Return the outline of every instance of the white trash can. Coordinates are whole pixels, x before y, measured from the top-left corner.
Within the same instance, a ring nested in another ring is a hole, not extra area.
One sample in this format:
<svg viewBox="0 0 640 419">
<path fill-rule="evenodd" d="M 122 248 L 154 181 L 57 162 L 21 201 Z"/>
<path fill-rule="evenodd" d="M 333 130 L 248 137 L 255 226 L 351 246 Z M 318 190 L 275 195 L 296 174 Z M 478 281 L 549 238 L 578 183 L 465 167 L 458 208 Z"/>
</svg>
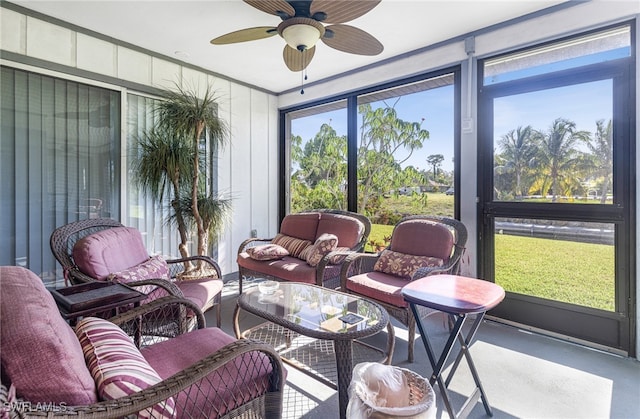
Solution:
<svg viewBox="0 0 640 419">
<path fill-rule="evenodd" d="M 347 418 L 352 419 L 360 419 L 377 418 L 434 419 L 436 412 L 436 398 L 432 387 L 427 380 L 410 370 L 378 363 L 366 362 L 357 364 L 353 370 L 352 378 L 349 388 L 349 401 L 347 409 Z"/>
</svg>

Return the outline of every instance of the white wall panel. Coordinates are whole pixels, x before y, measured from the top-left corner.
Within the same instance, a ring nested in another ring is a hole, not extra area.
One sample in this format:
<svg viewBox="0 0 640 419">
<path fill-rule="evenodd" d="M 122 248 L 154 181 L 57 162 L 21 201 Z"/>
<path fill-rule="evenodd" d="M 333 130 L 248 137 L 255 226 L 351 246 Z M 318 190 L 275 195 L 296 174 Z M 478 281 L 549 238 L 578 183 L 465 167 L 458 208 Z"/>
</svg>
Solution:
<svg viewBox="0 0 640 419">
<path fill-rule="evenodd" d="M 8 9 L 0 8 L 0 49 L 20 54 L 26 54 L 26 16 L 23 15 Z"/>
<path fill-rule="evenodd" d="M 250 237 L 252 222 L 252 201 L 251 178 L 253 174 L 251 169 L 251 92 L 249 88 L 232 83 L 230 91 L 230 98 L 231 110 L 230 114 L 231 128 L 231 141 L 228 147 L 230 155 L 231 193 L 233 200 L 233 219 L 230 227 L 231 235 L 231 246 L 237 249 L 243 240 Z M 236 264 L 232 270 L 237 270 Z"/>
<path fill-rule="evenodd" d="M 163 89 L 169 89 L 174 87 L 180 81 L 181 71 L 181 66 L 175 63 L 155 57 L 152 57 L 152 82 L 153 86 Z"/>
<path fill-rule="evenodd" d="M 201 95 L 206 91 L 209 82 L 206 74 L 188 67 L 182 67 L 182 88 L 188 91 L 196 92 Z"/>
<path fill-rule="evenodd" d="M 151 56 L 123 47 L 117 47 L 117 57 L 118 62 L 117 66 L 118 70 L 118 77 L 125 80 L 147 85 L 151 85 Z"/>
<path fill-rule="evenodd" d="M 117 47 L 111 43 L 78 33 L 77 36 L 77 67 L 86 70 L 114 77 L 117 75 Z"/>
<path fill-rule="evenodd" d="M 232 200 L 232 213 L 218 241 L 218 263 L 225 274 L 238 269 L 235 263 L 237 248 L 232 243 L 232 228 L 236 203 Z M 229 139 L 229 141 L 223 149 L 219 151 L 217 182 L 218 188 L 218 192 L 226 198 L 232 197 L 231 162 L 231 143 L 234 139 Z M 231 107 L 230 94 L 231 84 L 229 81 L 212 77 L 209 77 L 209 82 L 217 98 L 218 108 L 218 115 L 231 126 Z"/>
<path fill-rule="evenodd" d="M 35 18 L 27 17 L 26 43 L 26 49 L 27 55 L 44 60 L 69 66 L 76 66 L 75 55 L 75 32 L 43 21 Z"/>
<path fill-rule="evenodd" d="M 251 104 L 252 108 L 251 117 L 250 171 L 251 173 L 251 198 L 252 202 L 251 209 L 251 230 L 256 229 L 258 237 L 265 238 L 273 237 L 268 234 L 269 218 L 274 215 L 270 213 L 268 204 L 269 200 L 269 176 L 268 176 L 270 164 L 269 157 L 269 111 L 267 94 L 260 92 L 252 91 L 251 98 Z"/>
</svg>

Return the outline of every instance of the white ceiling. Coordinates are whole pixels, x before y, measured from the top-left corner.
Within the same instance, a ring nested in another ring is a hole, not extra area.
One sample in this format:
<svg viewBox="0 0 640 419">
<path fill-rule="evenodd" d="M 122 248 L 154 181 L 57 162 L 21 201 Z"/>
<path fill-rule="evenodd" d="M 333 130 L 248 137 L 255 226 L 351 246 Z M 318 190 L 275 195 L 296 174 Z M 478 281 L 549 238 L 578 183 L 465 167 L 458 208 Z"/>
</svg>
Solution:
<svg viewBox="0 0 640 419">
<path fill-rule="evenodd" d="M 260 11 L 239 0 L 163 1 L 92 0 L 72 1 L 44 0 L 11 0 L 12 2 L 33 10 L 152 51 L 276 93 L 300 87 L 301 75 L 288 70 L 282 59 L 284 40 L 278 36 L 260 40 L 230 45 L 212 45 L 209 41 L 213 38 L 232 31 L 257 26 L 278 26 L 279 18 Z M 565 0 L 508 0 L 496 1 L 474 0 L 383 0 L 372 11 L 348 23 L 370 33 L 384 45 L 384 50 L 380 55 L 371 57 L 354 55 L 334 50 L 321 42 L 317 44 L 315 57 L 307 69 L 309 82 L 319 80 L 441 42 L 563 3 Z"/>
</svg>

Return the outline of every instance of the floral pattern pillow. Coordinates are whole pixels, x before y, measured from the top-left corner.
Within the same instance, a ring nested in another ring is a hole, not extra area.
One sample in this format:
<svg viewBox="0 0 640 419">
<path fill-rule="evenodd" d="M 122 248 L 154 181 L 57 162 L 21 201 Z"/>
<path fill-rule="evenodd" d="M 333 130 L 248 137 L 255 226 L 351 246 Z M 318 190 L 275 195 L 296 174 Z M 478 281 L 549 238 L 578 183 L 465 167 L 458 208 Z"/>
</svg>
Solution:
<svg viewBox="0 0 640 419">
<path fill-rule="evenodd" d="M 405 278 L 406 279 L 411 279 L 416 271 L 418 269 L 422 267 L 438 267 L 443 266 L 444 262 L 442 259 L 434 257 L 424 256 L 419 256 L 396 252 L 389 250 L 383 250 L 374 266 L 375 271 L 381 272 Z"/>
<path fill-rule="evenodd" d="M 125 270 L 110 274 L 106 279 L 113 281 L 126 284 L 132 282 L 150 279 L 161 279 L 170 280 L 170 273 L 168 265 L 161 256 L 153 256 L 148 260 L 140 264 Z M 145 294 L 151 293 L 157 287 L 154 285 L 147 285 L 136 288 L 137 290 Z"/>
<path fill-rule="evenodd" d="M 250 258 L 257 260 L 264 261 L 281 259 L 285 256 L 289 256 L 289 251 L 283 247 L 279 245 L 271 243 L 270 244 L 261 245 L 246 249 Z"/>
<path fill-rule="evenodd" d="M 316 241 L 312 247 L 307 251 L 306 255 L 306 259 L 307 263 L 311 266 L 317 266 L 324 256 L 337 248 L 338 240 L 337 236 L 329 233 L 324 233 L 316 239 Z"/>
</svg>

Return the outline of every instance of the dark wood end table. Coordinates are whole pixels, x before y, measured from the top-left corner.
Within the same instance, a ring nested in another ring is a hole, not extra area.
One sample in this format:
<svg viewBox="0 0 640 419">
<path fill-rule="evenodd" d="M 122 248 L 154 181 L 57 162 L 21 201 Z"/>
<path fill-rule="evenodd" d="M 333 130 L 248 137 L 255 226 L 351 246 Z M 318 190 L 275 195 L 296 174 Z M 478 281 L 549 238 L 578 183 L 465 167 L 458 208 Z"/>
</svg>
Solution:
<svg viewBox="0 0 640 419">
<path fill-rule="evenodd" d="M 450 418 L 463 418 L 467 416 L 481 397 L 486 412 L 489 416 L 493 414 L 469 351 L 470 346 L 481 323 L 487 311 L 498 305 L 505 297 L 505 290 L 498 285 L 484 280 L 453 275 L 433 275 L 416 280 L 405 286 L 402 290 L 403 297 L 409 304 L 415 317 L 418 328 L 433 370 L 430 380 L 430 385 L 438 384 Z M 416 306 L 423 306 L 447 313 L 454 323 L 447 341 L 441 354 L 437 360 L 418 312 Z M 459 412 L 455 412 L 450 402 L 447 389 L 464 355 L 474 380 L 476 387 L 472 394 L 468 397 Z M 443 381 L 442 374 L 445 364 L 451 353 L 456 340 L 460 343 L 460 349 L 447 378 Z M 462 327 L 470 314 L 475 314 L 476 318 L 466 336 L 462 332 Z"/>
<path fill-rule="evenodd" d="M 112 310 L 117 312 L 118 308 L 129 305 L 137 306 L 147 296 L 121 283 L 104 282 L 94 281 L 62 288 L 53 289 L 49 289 L 57 304 L 62 317 L 69 321 L 73 327 L 76 323 L 78 318 Z"/>
</svg>

